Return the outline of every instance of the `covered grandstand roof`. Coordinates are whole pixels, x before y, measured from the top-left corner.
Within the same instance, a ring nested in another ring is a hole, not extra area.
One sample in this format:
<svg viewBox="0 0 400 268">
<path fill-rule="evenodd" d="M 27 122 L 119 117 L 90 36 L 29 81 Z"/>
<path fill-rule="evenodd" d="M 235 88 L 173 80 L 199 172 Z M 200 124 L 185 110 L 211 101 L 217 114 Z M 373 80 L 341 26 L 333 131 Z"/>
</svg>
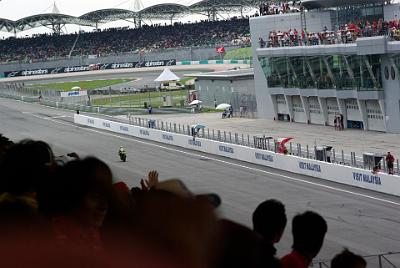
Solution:
<svg viewBox="0 0 400 268">
<path fill-rule="evenodd" d="M 251 7 L 255 7 L 259 5 L 260 1 L 258 0 L 202 0 L 198 2 L 194 4 L 193 4 L 189 7 L 192 11 L 197 12 L 204 12 L 213 11 L 228 12 L 237 11 L 241 9 L 242 8 Z"/>
<path fill-rule="evenodd" d="M 169 19 L 172 17 L 181 17 L 190 13 L 190 10 L 188 6 L 177 4 L 169 3 L 167 4 L 161 4 L 150 6 L 138 12 L 138 13 L 142 19 Z"/>
<path fill-rule="evenodd" d="M 118 9 L 114 8 L 112 9 L 105 9 L 97 10 L 90 12 L 87 13 L 79 17 L 81 19 L 96 22 L 107 22 L 114 21 L 122 19 L 132 18 L 136 16 L 136 13 L 132 11 L 125 9 Z"/>
<path fill-rule="evenodd" d="M 72 16 L 63 14 L 51 13 L 43 14 L 35 15 L 23 18 L 16 21 L 14 23 L 15 30 L 18 32 L 30 29 L 37 27 L 45 26 L 49 26 L 69 24 L 73 24 L 85 26 L 90 26 L 95 27 L 95 23 L 92 21 L 82 19 Z"/>
<path fill-rule="evenodd" d="M 133 18 L 161 20 L 179 18 L 193 13 L 202 14 L 221 12 L 229 12 L 238 11 L 244 8 L 252 7 L 257 8 L 260 0 L 202 0 L 189 6 L 173 3 L 168 3 L 153 5 L 138 11 L 134 11 L 126 9 L 111 8 L 92 11 L 78 17 L 56 13 L 52 13 L 40 14 L 27 17 L 14 21 L 0 18 L 0 31 L 13 32 L 19 32 L 42 26 L 51 27 L 58 25 L 74 24 L 84 26 L 97 27 L 98 23 L 103 23 L 125 19 Z"/>
<path fill-rule="evenodd" d="M 6 19 L 1 19 L 0 17 L 0 31 L 4 31 L 11 32 L 14 30 L 14 21 L 13 21 Z"/>
</svg>

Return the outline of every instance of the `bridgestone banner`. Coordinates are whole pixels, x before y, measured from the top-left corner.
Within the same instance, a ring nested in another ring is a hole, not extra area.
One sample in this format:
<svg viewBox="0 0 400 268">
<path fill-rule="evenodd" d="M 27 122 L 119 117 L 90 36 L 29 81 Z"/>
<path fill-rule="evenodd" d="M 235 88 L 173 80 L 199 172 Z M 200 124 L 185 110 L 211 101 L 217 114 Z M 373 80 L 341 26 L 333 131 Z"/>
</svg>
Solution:
<svg viewBox="0 0 400 268">
<path fill-rule="evenodd" d="M 174 59 L 172 60 L 149 61 L 135 62 L 122 63 L 102 64 L 94 64 L 88 65 L 67 67 L 51 68 L 36 69 L 30 70 L 16 71 L 4 72 L 4 77 L 8 78 L 12 77 L 29 76 L 41 75 L 52 74 L 56 74 L 69 73 L 90 71 L 95 70 L 109 70 L 116 69 L 135 68 L 158 67 L 168 66 L 172 66 L 176 65 L 176 60 Z"/>
</svg>

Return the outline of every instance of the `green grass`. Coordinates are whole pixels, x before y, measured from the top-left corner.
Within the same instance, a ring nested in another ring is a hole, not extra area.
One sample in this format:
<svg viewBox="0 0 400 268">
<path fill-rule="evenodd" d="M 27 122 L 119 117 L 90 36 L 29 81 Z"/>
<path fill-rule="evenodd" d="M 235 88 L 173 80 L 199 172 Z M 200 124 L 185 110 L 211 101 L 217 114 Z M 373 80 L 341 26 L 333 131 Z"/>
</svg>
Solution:
<svg viewBox="0 0 400 268">
<path fill-rule="evenodd" d="M 224 59 L 251 59 L 252 57 L 252 49 L 251 47 L 247 47 L 245 48 L 241 48 L 229 51 L 225 53 Z"/>
<path fill-rule="evenodd" d="M 50 89 L 66 91 L 70 91 L 71 89 L 72 88 L 77 86 L 81 88 L 83 90 L 88 90 L 106 87 L 118 84 L 125 83 L 132 81 L 134 79 L 112 79 L 108 80 L 100 80 L 86 81 L 72 82 L 52 83 L 46 84 L 32 85 L 33 88 Z"/>
<path fill-rule="evenodd" d="M 153 107 L 157 107 L 162 106 L 163 97 L 168 95 L 172 97 L 172 106 L 180 106 L 181 101 L 182 99 L 185 103 L 187 99 L 188 91 L 186 90 L 178 90 L 180 91 L 156 92 L 145 93 L 127 94 L 129 95 L 111 96 L 112 97 L 105 96 L 101 99 L 92 100 L 92 105 L 98 106 L 102 106 L 113 107 L 113 106 L 120 107 L 134 107 L 143 108 L 145 102 Z"/>
<path fill-rule="evenodd" d="M 189 81 L 195 78 L 193 77 L 184 77 L 179 80 L 179 82 L 183 85 L 184 85 Z"/>
</svg>

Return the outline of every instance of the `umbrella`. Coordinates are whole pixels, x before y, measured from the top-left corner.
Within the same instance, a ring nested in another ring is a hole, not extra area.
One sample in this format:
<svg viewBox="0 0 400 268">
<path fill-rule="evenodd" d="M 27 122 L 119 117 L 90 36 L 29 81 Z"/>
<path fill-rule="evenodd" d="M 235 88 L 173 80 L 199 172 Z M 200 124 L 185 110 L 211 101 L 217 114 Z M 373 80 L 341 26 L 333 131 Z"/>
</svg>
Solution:
<svg viewBox="0 0 400 268">
<path fill-rule="evenodd" d="M 293 137 L 285 137 L 283 138 L 278 138 L 276 139 L 277 143 L 278 143 L 283 146 L 283 145 L 293 139 Z"/>
<path fill-rule="evenodd" d="M 195 130 L 204 129 L 205 127 L 205 126 L 201 124 L 196 124 L 192 126 L 194 127 L 193 128 L 197 129 Z"/>
<path fill-rule="evenodd" d="M 220 104 L 215 108 L 219 110 L 224 110 L 229 108 L 230 106 L 231 108 L 231 105 L 226 103 L 222 103 Z"/>
<path fill-rule="evenodd" d="M 78 86 L 75 86 L 70 89 L 72 90 L 80 90 L 82 89 Z"/>
<path fill-rule="evenodd" d="M 203 102 L 199 100 L 195 100 L 190 103 L 189 102 L 190 107 L 192 105 L 196 105 L 201 103 Z"/>
</svg>

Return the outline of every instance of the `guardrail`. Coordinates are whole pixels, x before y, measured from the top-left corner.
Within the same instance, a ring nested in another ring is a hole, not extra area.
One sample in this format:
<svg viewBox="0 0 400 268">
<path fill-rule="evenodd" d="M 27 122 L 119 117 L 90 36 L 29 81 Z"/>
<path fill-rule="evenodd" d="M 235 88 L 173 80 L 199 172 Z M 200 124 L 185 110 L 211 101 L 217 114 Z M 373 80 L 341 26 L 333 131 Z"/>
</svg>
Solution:
<svg viewBox="0 0 400 268">
<path fill-rule="evenodd" d="M 393 195 L 400 196 L 400 177 L 396 175 L 390 175 L 383 173 L 379 173 L 373 174 L 369 171 L 359 168 L 305 158 L 293 155 L 287 155 L 257 148 L 251 147 L 250 139 L 234 137 L 220 134 L 219 136 L 214 132 L 214 136 L 219 138 L 215 140 L 211 139 L 211 133 L 200 131 L 200 135 L 191 136 L 191 126 L 182 126 L 179 130 L 179 125 L 170 123 L 161 123 L 154 122 L 155 124 L 140 119 L 138 125 L 91 117 L 80 114 L 75 114 L 74 121 L 77 124 L 153 141 L 211 154 L 269 167 L 294 173 L 362 188 Z M 226 141 L 238 139 L 236 143 L 224 142 Z"/>
<path fill-rule="evenodd" d="M 73 104 L 69 104 L 52 100 L 51 98 L 39 100 L 37 96 L 20 96 L 21 92 L 18 92 L 13 89 L 7 90 L 0 90 L 0 97 L 12 98 L 28 102 L 38 102 L 44 105 L 57 108 L 72 110 L 74 111 L 79 110 L 83 112 L 95 113 L 111 115 L 124 115 L 128 114 L 129 122 L 131 124 L 144 127 L 148 126 L 149 119 L 146 119 L 132 116 L 147 114 L 147 110 L 139 108 L 119 107 L 90 106 L 77 103 Z M 355 152 L 346 153 L 342 150 L 337 152 L 334 147 L 330 153 L 326 151 L 318 152 L 318 146 L 303 145 L 298 143 L 294 144 L 290 142 L 287 147 L 288 154 L 307 159 L 317 159 L 321 161 L 373 171 L 374 166 L 369 163 L 365 163 L 363 157 L 358 156 Z M 278 152 L 277 144 L 273 141 L 264 136 L 258 137 L 237 133 L 233 133 L 225 131 L 212 129 L 202 129 L 200 134 L 206 139 L 220 141 L 264 150 L 276 153 Z M 153 108 L 153 113 L 189 113 L 190 109 L 180 108 L 163 108 L 159 109 Z M 178 124 L 176 128 L 169 128 L 170 132 L 190 135 L 189 126 L 182 126 Z M 169 122 L 156 121 L 156 128 L 162 130 L 167 126 L 176 124 Z M 394 164 L 393 174 L 400 175 L 400 164 L 398 158 Z M 378 171 L 389 173 L 385 162 L 383 158 L 379 164 L 380 168 Z M 258 140 L 264 140 L 264 142 L 256 141 Z"/>
<path fill-rule="evenodd" d="M 347 154 L 342 150 L 338 152 L 333 148 L 330 153 L 326 149 L 319 150 L 320 146 L 315 145 L 311 146 L 307 145 L 303 146 L 302 144 L 289 142 L 287 146 L 287 154 L 296 156 L 307 159 L 312 159 L 347 166 L 359 168 L 372 171 L 373 167 L 370 163 L 365 163 L 362 157 L 357 156 L 355 152 L 351 152 Z M 277 141 L 265 136 L 259 137 L 241 133 L 236 133 L 215 129 L 204 128 L 200 130 L 200 137 L 205 139 L 224 142 L 263 150 L 278 153 L 279 147 Z M 175 133 L 191 135 L 190 126 L 178 124 L 171 122 L 166 122 L 159 120 L 155 120 L 128 115 L 129 124 L 144 127 L 149 127 L 149 122 L 154 120 L 154 128 L 160 130 L 164 130 Z M 394 164 L 393 173 L 399 175 L 400 167 L 398 158 Z M 380 171 L 388 173 L 388 169 L 383 158 L 379 164 L 381 167 Z"/>
</svg>

